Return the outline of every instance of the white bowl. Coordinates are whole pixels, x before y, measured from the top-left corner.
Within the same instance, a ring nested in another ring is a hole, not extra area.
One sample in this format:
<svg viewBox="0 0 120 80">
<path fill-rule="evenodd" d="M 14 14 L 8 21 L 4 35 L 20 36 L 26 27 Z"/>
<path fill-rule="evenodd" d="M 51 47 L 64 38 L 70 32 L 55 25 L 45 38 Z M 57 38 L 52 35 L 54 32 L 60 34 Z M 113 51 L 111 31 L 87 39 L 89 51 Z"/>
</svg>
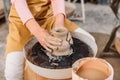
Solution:
<svg viewBox="0 0 120 80">
<path fill-rule="evenodd" d="M 24 50 L 25 56 L 27 63 L 32 70 L 39 75 L 47 78 L 54 79 L 67 79 L 72 77 L 72 68 L 58 69 L 49 69 L 38 66 L 30 62 L 26 57 L 28 53 L 33 46 L 37 41 L 36 38 L 31 38 L 33 39 L 29 40 L 25 46 L 23 52 Z M 79 28 L 75 30 L 76 31 L 72 33 L 72 36 L 79 39 L 85 43 L 91 48 L 92 52 L 92 56 L 95 56 L 97 52 L 97 46 L 95 42 L 95 40 L 89 33 L 85 31 L 80 28 Z"/>
<path fill-rule="evenodd" d="M 92 57 L 86 57 L 88 58 L 83 58 L 76 61 L 72 66 L 72 80 L 89 80 L 89 79 L 85 79 L 87 78 L 97 78 L 93 80 L 113 80 L 114 71 L 112 65 L 111 67 L 111 63 L 110 65 L 106 60 L 98 58 Z M 100 78 L 102 79 L 97 79 Z M 106 79 L 103 79 L 104 78 Z M 90 79 L 91 80 L 93 79 Z"/>
</svg>

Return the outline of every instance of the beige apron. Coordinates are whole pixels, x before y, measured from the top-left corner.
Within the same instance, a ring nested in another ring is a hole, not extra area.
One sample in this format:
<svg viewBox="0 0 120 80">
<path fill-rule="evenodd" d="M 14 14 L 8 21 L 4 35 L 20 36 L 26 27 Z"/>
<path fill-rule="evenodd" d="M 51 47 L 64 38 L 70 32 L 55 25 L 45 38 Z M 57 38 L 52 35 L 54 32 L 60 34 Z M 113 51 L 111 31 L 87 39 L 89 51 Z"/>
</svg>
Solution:
<svg viewBox="0 0 120 80">
<path fill-rule="evenodd" d="M 25 44 L 29 39 L 30 41 L 31 36 L 32 38 L 33 36 L 30 32 L 23 24 L 14 7 L 15 6 L 11 6 L 11 10 L 9 16 L 9 33 L 7 39 L 6 51 L 6 55 L 11 52 L 18 51 L 22 51 Z M 27 5 L 28 3 L 29 8 L 37 22 L 41 25 L 40 26 L 49 31 L 51 30 L 53 26 L 55 21 L 54 19 L 53 12 L 51 6 L 50 0 L 27 0 Z M 24 80 L 49 80 L 51 79 L 46 79 L 39 76 L 30 70 L 27 65 L 25 65 Z M 68 30 L 73 31 L 76 29 L 77 29 L 77 25 L 67 19 L 65 19 L 65 25 L 64 25 Z M 34 25 L 33 27 L 35 27 Z"/>
</svg>

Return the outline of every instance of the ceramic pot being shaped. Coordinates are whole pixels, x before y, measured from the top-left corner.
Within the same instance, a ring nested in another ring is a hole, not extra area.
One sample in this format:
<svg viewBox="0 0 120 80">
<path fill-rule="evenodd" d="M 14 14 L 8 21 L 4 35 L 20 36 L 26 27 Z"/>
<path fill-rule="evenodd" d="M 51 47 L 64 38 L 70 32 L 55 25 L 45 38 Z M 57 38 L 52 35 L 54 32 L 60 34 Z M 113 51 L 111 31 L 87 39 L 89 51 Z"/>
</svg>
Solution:
<svg viewBox="0 0 120 80">
<path fill-rule="evenodd" d="M 63 27 L 58 27 L 54 28 L 52 31 L 51 29 L 51 33 L 53 36 L 62 40 L 61 43 L 61 45 L 56 47 L 58 48 L 54 50 L 51 50 L 54 52 L 51 53 L 47 52 L 47 55 L 50 56 L 50 54 L 57 56 L 63 56 L 70 55 L 74 52 L 73 51 L 70 47 L 71 46 L 69 42 L 68 40 L 67 42 L 67 37 L 69 33 L 67 29 Z"/>
<path fill-rule="evenodd" d="M 102 59 L 96 58 L 92 57 L 94 58 L 86 58 L 80 59 L 73 64 L 72 71 L 72 80 L 113 80 L 113 74 L 114 74 L 112 66 L 106 61 Z"/>
<path fill-rule="evenodd" d="M 40 75 L 47 78 L 54 79 L 67 79 L 72 77 L 72 68 L 57 69 L 49 69 L 38 66 L 34 64 L 27 59 L 27 56 L 30 50 L 33 46 L 33 44 L 34 46 L 36 42 L 39 42 L 35 39 L 37 38 L 32 38 L 32 39 L 28 41 L 26 45 L 24 46 L 24 50 L 23 50 L 25 54 L 25 56 L 27 63 L 32 70 L 39 75 Z M 92 55 L 90 56 L 96 56 L 97 50 L 97 46 L 93 37 L 87 32 L 80 28 L 76 29 L 73 33 L 71 33 L 73 37 L 74 37 L 79 39 L 88 45 L 91 49 L 91 53 Z"/>
</svg>

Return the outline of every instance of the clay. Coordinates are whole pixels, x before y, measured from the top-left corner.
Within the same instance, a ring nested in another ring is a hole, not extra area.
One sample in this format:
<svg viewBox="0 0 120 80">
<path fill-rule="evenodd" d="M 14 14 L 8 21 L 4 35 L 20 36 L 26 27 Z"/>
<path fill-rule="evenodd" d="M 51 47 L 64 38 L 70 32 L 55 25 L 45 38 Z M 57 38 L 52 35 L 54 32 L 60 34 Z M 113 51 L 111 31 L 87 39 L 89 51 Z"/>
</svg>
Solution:
<svg viewBox="0 0 120 80">
<path fill-rule="evenodd" d="M 49 57 L 46 55 L 46 50 L 37 42 L 32 48 L 29 52 L 27 56 L 28 60 L 32 62 L 34 64 L 44 68 L 55 69 L 71 68 L 72 64 L 77 60 L 84 57 L 88 57 L 89 55 L 89 49 L 88 49 L 89 47 L 84 43 L 78 39 L 74 38 L 73 39 L 73 44 L 75 44 L 70 46 L 73 50 L 73 54 L 72 54 L 68 56 L 61 56 L 61 61 L 55 60 L 57 61 L 50 61 Z"/>
<path fill-rule="evenodd" d="M 51 35 L 57 38 L 62 40 L 61 43 L 61 45 L 56 47 L 58 48 L 56 49 L 51 50 L 54 52 L 50 53 L 52 52 L 47 52 L 47 56 L 48 54 L 49 58 L 53 59 L 52 58 L 56 59 L 54 58 L 56 57 L 50 55 L 61 56 L 71 55 L 73 52 L 72 48 L 69 47 L 71 46 L 69 41 L 67 39 L 69 33 L 70 35 L 70 32 L 64 27 L 56 27 L 51 30 Z"/>
</svg>

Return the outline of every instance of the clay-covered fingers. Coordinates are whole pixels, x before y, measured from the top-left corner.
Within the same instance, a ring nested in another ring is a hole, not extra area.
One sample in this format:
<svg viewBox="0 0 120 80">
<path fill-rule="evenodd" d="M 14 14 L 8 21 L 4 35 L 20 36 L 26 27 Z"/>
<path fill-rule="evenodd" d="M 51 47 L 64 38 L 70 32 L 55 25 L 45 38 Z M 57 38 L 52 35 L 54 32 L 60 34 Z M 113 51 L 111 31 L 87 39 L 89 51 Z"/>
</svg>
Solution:
<svg viewBox="0 0 120 80">
<path fill-rule="evenodd" d="M 52 52 L 52 49 L 50 48 L 45 44 L 44 45 L 40 44 L 49 52 Z"/>
<path fill-rule="evenodd" d="M 62 40 L 53 36 L 48 36 L 50 37 L 46 38 L 46 41 L 50 44 L 54 46 L 60 46 L 62 41 Z"/>
<path fill-rule="evenodd" d="M 33 35 L 37 38 L 38 41 L 41 45 L 42 46 L 48 51 L 50 52 L 55 49 L 57 49 L 55 48 L 59 45 L 61 45 L 61 40 L 57 38 L 56 38 L 50 34 L 49 33 L 47 30 L 41 28 L 37 28 L 37 30 L 36 28 Z"/>
<path fill-rule="evenodd" d="M 52 51 L 57 49 L 57 46 L 51 45 L 50 43 L 46 42 L 47 49 L 48 48 L 52 50 Z M 50 50 L 50 52 L 51 52 L 51 51 Z"/>
<path fill-rule="evenodd" d="M 67 37 L 67 41 L 71 44 L 73 44 L 73 40 L 70 32 L 68 30 Z"/>
<path fill-rule="evenodd" d="M 51 49 L 54 50 L 56 50 L 58 46 L 59 46 L 63 43 L 61 43 L 61 39 L 55 38 L 57 37 L 50 36 L 46 38 L 46 46 Z"/>
<path fill-rule="evenodd" d="M 39 42 L 47 51 L 52 52 L 52 49 L 48 48 L 46 44 L 46 42 L 44 38 L 40 39 L 38 39 Z"/>
<path fill-rule="evenodd" d="M 40 43 L 47 51 L 52 52 L 52 51 L 57 49 L 57 47 L 61 45 L 61 39 L 56 38 L 48 34 L 46 35 L 48 36 L 43 36 L 45 37 L 39 40 Z"/>
</svg>

